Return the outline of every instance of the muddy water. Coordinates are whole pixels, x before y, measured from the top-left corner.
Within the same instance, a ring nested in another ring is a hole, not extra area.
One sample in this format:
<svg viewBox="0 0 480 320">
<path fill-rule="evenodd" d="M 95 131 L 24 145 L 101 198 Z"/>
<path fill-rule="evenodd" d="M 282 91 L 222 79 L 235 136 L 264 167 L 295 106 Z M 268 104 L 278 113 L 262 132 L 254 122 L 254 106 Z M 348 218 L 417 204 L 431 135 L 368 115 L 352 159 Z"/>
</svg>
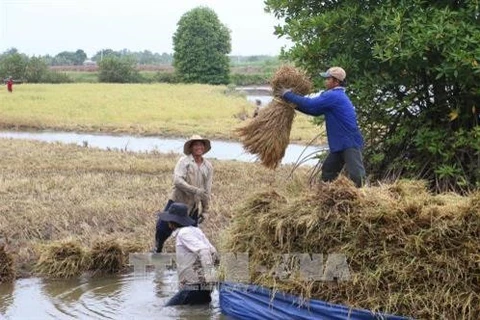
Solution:
<svg viewBox="0 0 480 320">
<path fill-rule="evenodd" d="M 54 142 L 71 143 L 87 147 L 91 147 L 138 152 L 147 152 L 156 151 L 164 153 L 175 153 L 182 154 L 185 139 L 175 138 L 153 137 L 143 137 L 127 135 L 119 135 L 89 134 L 65 132 L 51 132 L 47 131 L 41 132 L 32 132 L 0 131 L 0 138 L 6 138 L 35 140 L 49 142 Z M 222 160 L 235 160 L 247 162 L 252 162 L 256 160 L 255 156 L 244 151 L 241 143 L 216 140 L 211 140 L 212 148 L 206 155 L 207 158 L 212 158 Z M 287 148 L 282 163 L 284 164 L 295 163 L 306 155 L 318 152 L 325 149 L 324 147 L 306 147 L 302 145 L 290 144 Z M 310 165 L 315 165 L 317 160 L 312 160 L 304 163 Z"/>
<path fill-rule="evenodd" d="M 175 294 L 177 286 L 177 279 L 175 271 L 166 270 L 161 273 L 149 272 L 141 274 L 132 273 L 120 276 L 116 276 L 62 280 L 47 280 L 36 278 L 20 279 L 12 284 L 0 284 L 0 319 L 199 319 L 227 319 L 220 313 L 218 294 L 216 290 L 212 293 L 212 301 L 211 305 L 163 307 L 169 298 Z"/>
</svg>

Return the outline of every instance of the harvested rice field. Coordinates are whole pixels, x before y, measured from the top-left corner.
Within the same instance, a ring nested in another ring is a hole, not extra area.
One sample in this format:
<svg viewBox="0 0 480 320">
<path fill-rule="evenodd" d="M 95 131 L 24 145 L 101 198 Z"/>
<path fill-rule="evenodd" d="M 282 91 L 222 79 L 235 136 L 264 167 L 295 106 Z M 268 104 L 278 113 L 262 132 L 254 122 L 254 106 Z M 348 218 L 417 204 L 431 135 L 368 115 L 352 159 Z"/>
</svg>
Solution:
<svg viewBox="0 0 480 320">
<path fill-rule="evenodd" d="M 249 254 L 251 282 L 309 298 L 316 298 L 355 307 L 424 319 L 480 319 L 480 196 L 479 192 L 464 196 L 453 194 L 430 194 L 422 181 L 398 181 L 394 183 L 373 185 L 358 189 L 343 177 L 332 183 L 308 185 L 310 173 L 308 168 L 297 168 L 291 177 L 291 166 L 280 166 L 274 172 L 257 163 L 244 163 L 212 160 L 215 170 L 211 214 L 202 227 L 214 245 L 222 252 L 245 252 Z M 169 154 L 105 151 L 70 145 L 0 139 L 2 178 L 0 182 L 0 281 L 5 282 L 32 275 L 55 278 L 75 277 L 83 273 L 115 273 L 127 270 L 126 257 L 129 252 L 145 252 L 152 248 L 156 213 L 165 205 L 171 186 L 172 174 L 178 155 Z M 298 274 L 298 261 L 278 259 L 285 254 L 341 254 L 347 258 L 349 278 L 307 279 Z M 173 253 L 173 240 L 168 239 L 166 250 Z"/>
<path fill-rule="evenodd" d="M 6 260 L 12 253 L 15 257 L 15 269 L 18 277 L 27 276 L 32 274 L 61 276 L 77 274 L 88 269 L 103 269 L 118 270 L 122 261 L 118 252 L 145 252 L 153 247 L 156 212 L 164 207 L 171 191 L 173 170 L 179 154 L 137 153 L 98 150 L 76 146 L 6 139 L 0 139 L 2 154 L 0 158 L 1 177 L 0 182 L 0 240 L 8 254 Z M 210 218 L 202 225 L 207 235 L 218 246 L 218 233 L 227 226 L 232 216 L 234 207 L 257 190 L 267 190 L 274 188 L 285 190 L 291 167 L 283 167 L 276 172 L 266 169 L 259 164 L 212 160 L 215 169 L 212 204 Z M 165 245 L 173 253 L 173 240 L 169 239 Z M 100 262 L 107 255 L 109 263 Z M 65 271 L 62 266 L 67 266 L 73 270 Z M 59 265 L 49 264 L 56 259 Z M 95 255 L 103 257 L 95 260 Z"/>
</svg>

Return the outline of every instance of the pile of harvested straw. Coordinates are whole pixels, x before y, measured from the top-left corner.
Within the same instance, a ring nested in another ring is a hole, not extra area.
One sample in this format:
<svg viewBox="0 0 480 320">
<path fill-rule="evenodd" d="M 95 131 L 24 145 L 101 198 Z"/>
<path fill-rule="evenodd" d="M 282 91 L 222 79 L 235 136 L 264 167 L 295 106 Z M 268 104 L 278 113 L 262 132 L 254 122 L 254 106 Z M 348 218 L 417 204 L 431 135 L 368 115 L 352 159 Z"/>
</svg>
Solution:
<svg viewBox="0 0 480 320">
<path fill-rule="evenodd" d="M 13 281 L 15 278 L 16 272 L 15 272 L 13 255 L 5 250 L 5 246 L 4 245 L 0 245 L 0 283 L 9 282 Z"/>
<path fill-rule="evenodd" d="M 94 242 L 91 252 L 91 263 L 89 269 L 95 271 L 106 273 L 117 273 L 126 267 L 125 256 L 121 246 L 115 241 L 102 240 Z"/>
<path fill-rule="evenodd" d="M 276 98 L 267 106 L 259 111 L 258 116 L 249 121 L 246 125 L 235 130 L 243 144 L 244 149 L 249 153 L 257 155 L 263 165 L 268 168 L 275 169 L 280 164 L 290 140 L 290 133 L 295 112 L 294 105 L 286 102 L 280 98 Z M 271 81 L 271 85 L 274 93 L 278 92 L 283 88 L 290 88 L 296 93 L 303 95 L 310 93 L 312 89 L 312 84 L 304 72 L 292 66 L 282 66 L 277 71 Z"/>
<path fill-rule="evenodd" d="M 79 275 L 85 271 L 91 263 L 87 253 L 77 242 L 71 241 L 63 241 L 61 242 L 48 244 L 43 247 L 38 261 L 35 266 L 35 271 L 40 274 L 48 277 L 59 278 L 66 278 Z"/>
<path fill-rule="evenodd" d="M 227 252 L 248 252 L 251 278 L 252 282 L 308 298 L 314 298 L 355 307 L 425 319 L 480 319 L 480 193 L 465 197 L 453 194 L 432 195 L 419 183 L 402 182 L 357 190 L 347 179 L 341 178 L 330 184 L 320 184 L 316 190 L 305 189 L 301 194 L 288 200 L 277 196 L 264 199 L 265 194 L 252 199 L 239 209 L 224 237 L 223 250 Z M 298 272 L 299 264 L 291 261 L 281 264 L 281 254 L 307 253 L 324 255 L 324 267 L 328 262 L 328 254 L 342 254 L 346 256 L 351 278 L 346 281 L 312 281 L 304 277 Z M 258 206 L 262 198 L 267 205 Z"/>
</svg>

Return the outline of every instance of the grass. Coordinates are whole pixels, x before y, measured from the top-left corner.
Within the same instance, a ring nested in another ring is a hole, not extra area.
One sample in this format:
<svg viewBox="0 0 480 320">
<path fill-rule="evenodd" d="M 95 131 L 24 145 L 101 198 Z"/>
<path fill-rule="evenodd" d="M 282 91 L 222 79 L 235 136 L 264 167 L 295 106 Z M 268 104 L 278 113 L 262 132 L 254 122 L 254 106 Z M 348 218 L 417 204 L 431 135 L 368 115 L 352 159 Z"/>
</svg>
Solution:
<svg viewBox="0 0 480 320">
<path fill-rule="evenodd" d="M 62 71 L 75 83 L 98 83 L 98 72 L 96 71 Z M 154 78 L 157 73 L 157 71 L 148 71 L 142 70 L 144 71 L 139 71 L 141 77 L 148 81 L 153 81 Z"/>
<path fill-rule="evenodd" d="M 98 150 L 71 145 L 49 144 L 38 142 L 0 139 L 2 154 L 0 158 L 0 235 L 8 244 L 9 252 L 13 252 L 17 258 L 19 276 L 31 274 L 33 264 L 51 248 L 45 245 L 60 243 L 77 243 L 84 247 L 94 248 L 96 243 L 115 238 L 123 243 L 123 247 L 131 247 L 147 250 L 153 247 L 154 231 L 157 211 L 164 208 L 172 187 L 172 172 L 179 155 L 150 153 L 141 154 Z M 296 182 L 287 178 L 291 167 L 285 166 L 274 172 L 264 168 L 260 164 L 223 161 L 213 161 L 215 170 L 211 213 L 203 228 L 210 239 L 218 246 L 218 235 L 228 224 L 233 214 L 233 208 L 255 192 L 272 189 L 286 190 L 289 181 Z M 169 239 L 165 247 L 173 253 L 173 239 Z M 45 266 L 41 269 L 49 269 L 53 266 Z"/>
<path fill-rule="evenodd" d="M 179 136 L 184 137 L 196 133 L 211 138 L 238 140 L 232 130 L 242 124 L 245 115 L 253 115 L 254 106 L 241 96 L 224 94 L 228 89 L 224 86 L 172 84 L 121 84 L 76 83 L 59 85 L 39 84 L 31 84 L 17 85 L 11 95 L 5 90 L 0 90 L 0 112 L 2 116 L 0 120 L 0 128 L 9 129 L 44 129 L 89 132 L 107 132 L 146 135 Z M 297 113 L 291 133 L 291 141 L 306 143 L 318 134 L 318 129 L 310 121 L 311 117 Z"/>
</svg>

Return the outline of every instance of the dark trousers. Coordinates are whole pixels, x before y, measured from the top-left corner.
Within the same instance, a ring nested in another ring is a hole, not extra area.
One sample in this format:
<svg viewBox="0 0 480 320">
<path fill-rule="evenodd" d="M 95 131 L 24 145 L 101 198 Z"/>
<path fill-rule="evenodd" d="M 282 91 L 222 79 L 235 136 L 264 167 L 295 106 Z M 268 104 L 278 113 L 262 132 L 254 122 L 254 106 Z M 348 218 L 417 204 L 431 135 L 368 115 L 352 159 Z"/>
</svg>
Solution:
<svg viewBox="0 0 480 320">
<path fill-rule="evenodd" d="M 211 290 L 182 290 L 177 293 L 167 302 L 166 306 L 183 305 L 190 305 L 207 304 L 211 302 Z"/>
<path fill-rule="evenodd" d="M 363 186 L 365 179 L 365 175 L 366 175 L 363 163 L 362 155 L 360 149 L 354 148 L 350 148 L 339 152 L 329 153 L 322 166 L 322 172 L 321 179 L 326 182 L 335 180 L 338 176 L 345 165 L 346 172 L 349 178 L 354 182 L 357 187 Z"/>
<path fill-rule="evenodd" d="M 155 237 L 155 252 L 159 253 L 162 251 L 164 243 L 172 234 L 173 230 L 169 228 L 168 223 L 164 221 L 157 218 Z M 193 209 L 189 216 L 195 221 L 194 227 L 198 225 L 198 209 Z M 169 208 L 174 201 L 169 199 L 163 211 L 168 211 Z"/>
</svg>

